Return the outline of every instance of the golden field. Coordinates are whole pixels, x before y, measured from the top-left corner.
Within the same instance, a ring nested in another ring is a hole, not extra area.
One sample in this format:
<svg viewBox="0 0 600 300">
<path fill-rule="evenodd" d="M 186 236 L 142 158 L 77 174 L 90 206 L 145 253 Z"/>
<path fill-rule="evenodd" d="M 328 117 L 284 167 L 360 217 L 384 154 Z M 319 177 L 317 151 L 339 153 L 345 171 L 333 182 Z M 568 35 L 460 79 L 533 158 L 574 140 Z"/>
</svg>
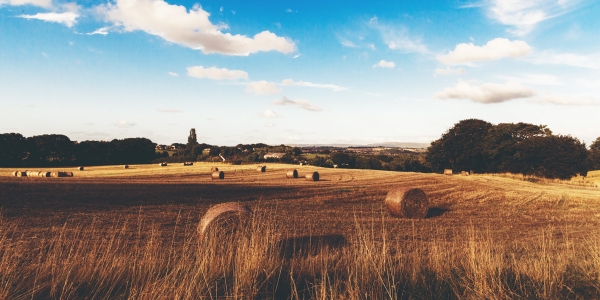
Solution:
<svg viewBox="0 0 600 300">
<path fill-rule="evenodd" d="M 321 168 L 267 163 L 267 173 L 256 172 L 257 165 L 231 165 L 196 162 L 192 167 L 174 163 L 166 167 L 147 165 L 88 167 L 83 171 L 68 169 L 76 175 L 72 178 L 14 178 L 10 173 L 19 169 L 0 169 L 0 299 L 384 299 L 594 299 L 600 296 L 600 170 L 570 181 L 545 180 L 509 174 L 467 176 Z M 216 236 L 200 241 L 196 229 L 200 218 L 211 205 L 230 201 L 241 202 L 255 211 L 248 238 L 227 244 L 227 237 Z M 391 188 L 401 186 L 420 187 L 431 201 L 428 218 L 413 220 L 390 217 L 383 205 L 386 194 Z M 285 178 L 285 172 L 294 168 L 302 175 L 316 171 L 322 176 L 319 182 Z M 225 172 L 225 180 L 211 180 L 209 170 L 212 165 Z M 39 171 L 66 170 L 46 168 Z"/>
</svg>

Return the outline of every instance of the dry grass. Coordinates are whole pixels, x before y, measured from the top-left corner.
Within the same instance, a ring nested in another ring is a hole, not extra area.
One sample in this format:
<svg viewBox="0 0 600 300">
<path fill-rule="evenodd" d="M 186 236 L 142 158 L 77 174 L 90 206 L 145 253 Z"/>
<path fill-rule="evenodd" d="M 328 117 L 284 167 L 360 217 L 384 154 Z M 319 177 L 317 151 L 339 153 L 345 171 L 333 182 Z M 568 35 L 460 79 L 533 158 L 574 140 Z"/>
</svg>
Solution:
<svg viewBox="0 0 600 300">
<path fill-rule="evenodd" d="M 483 175 L 461 176 L 299 167 L 300 176 L 316 170 L 321 174 L 321 182 L 285 178 L 289 165 L 268 164 L 266 173 L 256 173 L 256 166 L 217 166 L 226 172 L 225 180 L 210 180 L 210 165 L 188 166 L 134 166 L 128 171 L 119 166 L 100 168 L 89 167 L 70 178 L 0 178 L 0 299 L 163 299 L 222 299 L 513 299 L 600 298 L 600 192 L 599 188 L 553 182 L 535 183 L 515 178 Z M 250 234 L 232 245 L 225 237 L 211 236 L 200 242 L 196 231 L 200 217 L 211 205 L 231 201 L 243 202 L 257 212 L 251 225 L 237 232 Z M 382 204 L 388 189 L 401 186 L 422 188 L 428 196 L 432 207 L 427 219 L 409 220 L 390 217 Z M 0 170 L 9 176 L 11 170 Z"/>
</svg>

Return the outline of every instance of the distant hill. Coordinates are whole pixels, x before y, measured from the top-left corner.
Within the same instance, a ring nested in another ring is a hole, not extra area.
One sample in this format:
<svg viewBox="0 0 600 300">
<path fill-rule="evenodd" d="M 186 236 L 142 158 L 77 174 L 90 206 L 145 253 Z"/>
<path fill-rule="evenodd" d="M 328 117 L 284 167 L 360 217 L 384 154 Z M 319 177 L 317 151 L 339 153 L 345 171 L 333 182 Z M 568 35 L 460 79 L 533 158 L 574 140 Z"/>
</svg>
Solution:
<svg viewBox="0 0 600 300">
<path fill-rule="evenodd" d="M 429 147 L 430 143 L 424 143 L 402 142 L 383 142 L 385 143 L 369 144 L 291 144 L 288 146 L 307 147 L 381 147 L 402 148 L 425 148 Z"/>
</svg>

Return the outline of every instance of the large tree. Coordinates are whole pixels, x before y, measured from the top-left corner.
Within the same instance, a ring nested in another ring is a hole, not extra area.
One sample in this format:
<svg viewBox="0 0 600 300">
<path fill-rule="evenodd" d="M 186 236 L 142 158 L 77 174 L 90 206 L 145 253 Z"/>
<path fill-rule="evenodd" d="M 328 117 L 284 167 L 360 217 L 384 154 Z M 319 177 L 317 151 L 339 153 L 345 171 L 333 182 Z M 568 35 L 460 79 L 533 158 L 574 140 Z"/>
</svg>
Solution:
<svg viewBox="0 0 600 300">
<path fill-rule="evenodd" d="M 587 150 L 585 144 L 570 136 L 556 135 L 549 136 L 535 136 L 527 139 L 519 143 L 515 158 L 518 169 L 514 172 L 529 175 L 534 175 L 549 178 L 569 179 L 574 176 L 579 175 L 586 176 L 588 171 Z"/>
<path fill-rule="evenodd" d="M 600 137 L 599 137 L 590 145 L 589 156 L 589 168 L 593 170 L 600 170 Z"/>
<path fill-rule="evenodd" d="M 0 167 L 19 167 L 24 165 L 24 161 L 27 157 L 29 153 L 29 144 L 26 138 L 20 134 L 14 133 L 8 133 L 4 134 L 0 134 Z"/>
<path fill-rule="evenodd" d="M 484 143 L 489 130 L 494 126 L 491 123 L 476 119 L 467 119 L 459 122 L 443 134 L 441 138 L 433 142 L 428 149 L 427 160 L 431 164 L 432 170 L 438 172 L 446 168 L 450 168 L 457 171 L 464 170 L 473 170 L 477 172 L 484 172 L 487 170 L 486 159 L 484 152 Z"/>
</svg>

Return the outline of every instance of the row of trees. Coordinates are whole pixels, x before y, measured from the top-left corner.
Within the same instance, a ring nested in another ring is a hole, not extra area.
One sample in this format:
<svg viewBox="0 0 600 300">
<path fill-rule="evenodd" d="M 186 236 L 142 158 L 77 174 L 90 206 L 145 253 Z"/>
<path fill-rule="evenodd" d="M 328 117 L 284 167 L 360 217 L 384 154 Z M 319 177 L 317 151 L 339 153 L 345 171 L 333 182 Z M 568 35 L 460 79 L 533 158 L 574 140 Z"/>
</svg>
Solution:
<svg viewBox="0 0 600 300">
<path fill-rule="evenodd" d="M 492 173 L 509 172 L 553 178 L 567 179 L 577 175 L 586 176 L 589 169 L 600 168 L 600 138 L 592 145 L 591 150 L 587 150 L 586 145 L 577 139 L 568 135 L 555 135 L 546 126 L 523 123 L 498 124 L 494 125 L 488 122 L 476 119 L 467 119 L 459 122 L 445 133 L 428 148 L 427 159 L 433 171 L 439 172 L 447 168 L 457 171 L 466 170 L 472 170 L 479 173 Z"/>
<path fill-rule="evenodd" d="M 89 165 L 134 164 L 150 163 L 156 156 L 154 143 L 147 138 L 132 138 L 120 140 L 115 139 L 109 142 L 101 141 L 86 141 L 79 143 L 73 142 L 65 135 L 42 135 L 25 138 L 21 134 L 9 133 L 0 135 L 0 167 L 29 167 L 58 166 Z"/>
</svg>

